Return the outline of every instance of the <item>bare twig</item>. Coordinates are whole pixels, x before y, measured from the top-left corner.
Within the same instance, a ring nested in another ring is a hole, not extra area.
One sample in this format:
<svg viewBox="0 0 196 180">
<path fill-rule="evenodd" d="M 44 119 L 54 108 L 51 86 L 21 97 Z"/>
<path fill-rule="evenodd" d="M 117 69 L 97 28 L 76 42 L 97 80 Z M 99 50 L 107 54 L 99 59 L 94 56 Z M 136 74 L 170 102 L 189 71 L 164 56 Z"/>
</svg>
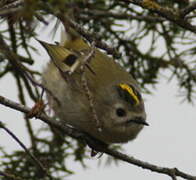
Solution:
<svg viewBox="0 0 196 180">
<path fill-rule="evenodd" d="M 156 23 L 154 22 L 161 22 L 165 21 L 165 19 L 161 17 L 156 16 L 144 15 L 134 15 L 126 13 L 117 13 L 111 12 L 107 10 L 103 11 L 105 10 L 96 10 L 94 9 L 92 10 L 89 9 L 87 10 L 82 11 L 82 13 L 90 14 L 89 19 L 89 21 L 92 17 L 93 16 L 102 17 L 106 18 L 109 17 L 117 19 L 121 19 L 134 20 L 150 22 Z"/>
<path fill-rule="evenodd" d="M 116 48 L 110 47 L 105 43 L 99 40 L 102 38 L 99 38 L 97 34 L 91 33 L 90 33 L 78 24 L 69 18 L 67 17 L 63 14 L 57 14 L 57 17 L 63 22 L 61 23 L 67 22 L 65 23 L 69 23 L 69 25 L 79 33 L 85 37 L 88 41 L 92 43 L 93 42 L 94 42 L 96 46 L 104 50 L 109 54 L 111 54 L 115 57 L 120 57 L 120 54 L 114 49 Z"/>
<path fill-rule="evenodd" d="M 54 127 L 55 127 L 64 132 L 68 132 L 65 134 L 67 134 L 72 137 L 77 139 L 78 138 L 82 137 L 83 135 L 82 133 L 78 131 L 78 132 L 69 127 L 65 126 L 61 126 L 63 125 L 57 121 L 55 121 L 52 119 L 43 114 L 36 114 L 36 116 L 35 117 L 40 119 L 46 123 Z M 16 110 L 24 113 L 27 114 L 31 112 L 32 108 L 29 108 L 21 104 L 17 103 L 2 96 L 0 96 L 0 104 L 2 104 L 6 106 Z"/>
<path fill-rule="evenodd" d="M 20 63 L 19 58 L 18 56 L 11 51 L 9 47 L 3 39 L 1 35 L 0 37 L 0 48 L 2 52 L 3 50 L 3 52 L 7 58 L 13 66 L 15 69 L 16 67 L 19 73 L 20 71 L 20 74 L 26 77 L 32 84 L 41 88 L 47 92 L 47 93 L 51 95 L 52 99 L 53 97 L 54 99 L 57 103 L 58 104 L 60 105 L 60 102 L 53 93 L 42 84 L 38 82 L 34 79 L 30 73 L 28 73 L 27 69 L 24 65 Z"/>
<path fill-rule="evenodd" d="M 4 177 L 10 180 L 25 180 L 21 178 L 12 174 L 5 172 L 0 171 L 0 176 Z"/>
<path fill-rule="evenodd" d="M 24 1 L 22 0 L 17 0 L 15 1 L 11 3 L 10 3 L 3 5 L 5 4 L 0 4 L 1 5 L 0 12 L 0 16 L 6 16 L 10 14 L 12 14 L 16 12 L 21 10 L 23 7 Z"/>
<path fill-rule="evenodd" d="M 147 169 L 158 173 L 167 175 L 173 178 L 174 175 L 177 176 L 190 180 L 196 180 L 196 176 L 193 176 L 188 174 L 181 171 L 176 168 L 172 168 L 162 167 L 151 164 L 147 162 L 141 161 L 133 157 L 127 156 L 127 155 L 117 151 L 110 149 L 105 149 L 105 153 L 110 155 L 116 158 L 129 163 L 144 168 L 142 169 Z"/>
<path fill-rule="evenodd" d="M 49 25 L 49 22 L 44 19 L 44 17 L 37 13 L 36 15 L 35 13 L 35 17 L 41 22 L 45 25 Z"/>
<path fill-rule="evenodd" d="M 91 50 L 85 57 L 83 61 L 84 61 L 84 63 L 80 68 L 82 72 L 81 79 L 83 88 L 87 97 L 88 98 L 91 110 L 92 112 L 94 122 L 95 120 L 96 127 L 100 133 L 102 130 L 102 126 L 100 121 L 98 117 L 97 116 L 96 109 L 95 111 L 94 104 L 94 100 L 91 92 L 88 86 L 88 84 L 85 74 L 85 69 L 88 64 L 91 60 L 95 53 L 95 49 L 94 42 L 92 42 Z"/>
<path fill-rule="evenodd" d="M 56 96 L 47 88 L 42 84 L 38 82 L 27 72 L 23 72 L 28 79 L 29 79 L 32 84 L 41 88 L 45 91 L 56 101 L 59 106 L 60 104 L 60 102 Z"/>
<path fill-rule="evenodd" d="M 195 9 L 196 11 L 196 2 L 192 2 L 192 3 L 180 11 L 180 14 L 182 18 L 189 14 L 189 13 L 194 11 Z"/>
<path fill-rule="evenodd" d="M 28 155 L 32 158 L 33 162 L 35 162 L 35 166 L 36 164 L 49 178 L 50 176 L 45 168 L 41 163 L 28 149 L 19 139 L 20 138 L 17 138 L 15 134 L 8 129 L 8 128 L 4 126 L 4 125 L 0 120 L 0 128 L 4 129 L 17 143 L 21 146 Z"/>
<path fill-rule="evenodd" d="M 154 1 L 150 0 L 121 0 L 122 2 L 129 3 L 137 5 L 141 7 L 149 10 L 156 13 L 162 17 L 163 17 L 172 22 L 185 29 L 190 31 L 194 33 L 196 33 L 196 26 L 195 26 L 191 24 L 186 20 L 182 18 L 181 18 L 180 14 L 177 10 L 166 7 L 164 7 L 160 5 Z"/>
<path fill-rule="evenodd" d="M 188 174 L 181 171 L 176 168 L 169 168 L 165 167 L 157 166 L 153 164 L 139 160 L 117 151 L 109 148 L 105 146 L 100 146 L 100 149 L 99 147 L 98 151 L 103 152 L 114 157 L 118 159 L 126 162 L 130 164 L 133 164 L 144 169 L 147 169 L 158 173 L 167 175 L 171 177 L 172 178 L 174 178 L 174 174 L 177 177 L 181 177 L 190 180 L 196 180 L 196 176 L 193 176 Z M 62 124 L 57 121 L 55 121 L 46 116 L 41 114 L 42 115 L 38 115 L 37 117 L 46 123 L 56 128 L 66 134 L 76 139 L 81 140 L 79 139 L 84 139 L 87 135 L 77 130 L 67 126 L 62 126 Z M 31 109 L 27 107 L 10 100 L 1 96 L 0 97 L 0 104 L 2 104 L 11 108 L 25 113 L 26 114 L 30 112 L 32 110 Z"/>
</svg>

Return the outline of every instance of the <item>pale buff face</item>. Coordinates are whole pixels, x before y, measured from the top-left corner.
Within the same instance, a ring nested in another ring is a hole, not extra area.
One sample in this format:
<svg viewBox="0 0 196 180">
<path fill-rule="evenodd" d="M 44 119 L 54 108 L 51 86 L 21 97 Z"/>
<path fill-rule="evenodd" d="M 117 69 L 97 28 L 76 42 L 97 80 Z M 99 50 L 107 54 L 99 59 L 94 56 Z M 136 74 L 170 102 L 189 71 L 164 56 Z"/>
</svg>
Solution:
<svg viewBox="0 0 196 180">
<path fill-rule="evenodd" d="M 144 125 L 148 125 L 146 122 L 146 115 L 143 101 L 140 95 L 138 93 L 140 92 L 135 92 L 136 94 L 140 96 L 139 99 L 138 103 L 134 103 L 134 99 L 131 97 L 127 99 L 124 97 L 120 96 L 118 91 L 114 85 L 113 88 L 107 88 L 110 90 L 105 89 L 105 95 L 100 97 L 99 95 L 99 101 L 101 97 L 102 105 L 98 102 L 95 105 L 95 109 L 97 113 L 100 124 L 102 127 L 102 131 L 100 132 L 99 133 L 97 129 L 94 129 L 90 134 L 103 141 L 109 143 L 121 143 L 126 142 L 135 138 L 142 129 Z M 134 91 L 138 91 L 135 88 Z"/>
<path fill-rule="evenodd" d="M 103 127 L 104 140 L 110 142 L 126 142 L 135 138 L 142 129 L 144 125 L 146 117 L 145 111 L 134 112 L 129 109 L 125 104 L 117 103 L 111 106 L 106 114 L 103 115 L 104 120 L 104 129 Z"/>
</svg>

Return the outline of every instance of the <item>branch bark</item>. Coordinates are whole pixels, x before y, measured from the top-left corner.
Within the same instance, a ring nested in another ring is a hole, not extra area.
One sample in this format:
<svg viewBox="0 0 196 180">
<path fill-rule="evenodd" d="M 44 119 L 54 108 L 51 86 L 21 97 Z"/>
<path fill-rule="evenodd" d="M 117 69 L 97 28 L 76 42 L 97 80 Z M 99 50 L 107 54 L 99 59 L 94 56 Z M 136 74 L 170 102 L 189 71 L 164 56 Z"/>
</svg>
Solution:
<svg viewBox="0 0 196 180">
<path fill-rule="evenodd" d="M 25 180 L 21 178 L 20 177 L 16 177 L 15 175 L 9 173 L 9 174 L 5 172 L 0 171 L 0 176 L 1 176 L 10 180 Z"/>
<path fill-rule="evenodd" d="M 176 179 L 176 177 L 181 177 L 185 179 L 192 180 L 196 180 L 196 176 L 193 176 L 182 171 L 176 168 L 170 168 L 158 166 L 150 163 L 139 160 L 133 157 L 131 157 L 127 155 L 112 149 L 106 146 L 99 146 L 97 150 L 112 156 L 118 159 L 145 169 L 162 174 L 169 175 L 172 179 Z M 45 115 L 39 113 L 36 117 L 48 124 L 60 130 L 67 135 L 73 138 L 80 140 L 84 140 L 89 138 L 91 138 L 86 136 L 89 136 L 77 130 L 67 126 L 62 126 L 62 124 L 58 122 L 53 120 Z M 2 96 L 0 96 L 0 104 L 4 105 L 11 108 L 24 113 L 27 114 L 31 111 L 31 108 L 25 106 L 8 99 Z"/>
<path fill-rule="evenodd" d="M 0 128 L 4 129 L 17 143 L 21 146 L 26 153 L 26 154 L 30 156 L 30 157 L 38 168 L 45 174 L 49 177 L 50 177 L 49 173 L 47 171 L 40 161 L 31 153 L 28 149 L 18 138 L 19 137 L 15 137 L 17 136 L 7 128 L 6 128 L 2 122 L 0 120 Z"/>
<path fill-rule="evenodd" d="M 189 6 L 185 7 L 187 8 L 182 9 L 180 13 L 181 13 L 181 17 L 184 17 L 195 10 L 196 10 L 196 2 L 191 3 Z"/>
<path fill-rule="evenodd" d="M 183 19 L 180 13 L 181 12 L 174 9 L 166 7 L 163 7 L 154 1 L 152 0 L 120 0 L 123 2 L 137 5 L 143 8 L 156 13 L 161 17 L 163 17 L 172 22 L 185 29 L 190 31 L 194 33 L 196 33 L 196 26 L 193 25 L 188 22 L 187 20 Z M 193 5 L 194 6 L 187 10 L 188 12 L 185 11 L 185 13 L 187 13 L 191 10 L 195 8 L 193 3 Z"/>
</svg>

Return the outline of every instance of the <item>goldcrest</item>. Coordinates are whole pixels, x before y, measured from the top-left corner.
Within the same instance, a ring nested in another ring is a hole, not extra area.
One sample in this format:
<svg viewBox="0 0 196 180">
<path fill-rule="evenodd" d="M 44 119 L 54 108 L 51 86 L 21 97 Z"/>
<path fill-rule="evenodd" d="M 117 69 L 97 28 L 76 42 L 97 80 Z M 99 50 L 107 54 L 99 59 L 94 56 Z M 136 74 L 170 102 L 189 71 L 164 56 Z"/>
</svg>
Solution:
<svg viewBox="0 0 196 180">
<path fill-rule="evenodd" d="M 117 63 L 113 59 L 103 52 L 96 48 L 95 48 L 94 53 L 86 63 L 85 60 L 92 51 L 92 47 L 78 34 L 72 29 L 69 30 L 63 38 L 63 42 L 57 45 L 53 45 L 42 41 L 41 43 L 47 51 L 51 59 L 51 60 L 43 72 L 43 84 L 52 92 L 54 96 L 58 98 L 60 105 L 50 96 L 48 95 L 49 106 L 54 110 L 56 116 L 61 120 L 62 124 L 68 124 L 108 144 L 113 143 L 123 143 L 134 139 L 142 129 L 144 125 L 148 125 L 146 121 L 146 115 L 143 100 L 138 85 L 131 75 L 127 72 Z M 85 67 L 82 71 L 82 66 Z"/>
</svg>

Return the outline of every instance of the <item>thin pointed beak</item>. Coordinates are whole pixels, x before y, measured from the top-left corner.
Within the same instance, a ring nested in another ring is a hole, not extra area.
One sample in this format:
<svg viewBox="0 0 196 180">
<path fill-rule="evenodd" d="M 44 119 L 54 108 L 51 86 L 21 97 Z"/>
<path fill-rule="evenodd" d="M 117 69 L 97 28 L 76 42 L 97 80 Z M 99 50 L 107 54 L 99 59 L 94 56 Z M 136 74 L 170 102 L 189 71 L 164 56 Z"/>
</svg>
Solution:
<svg viewBox="0 0 196 180">
<path fill-rule="evenodd" d="M 149 126 L 149 124 L 147 123 L 143 117 L 135 117 L 135 118 L 128 120 L 127 123 L 132 123 L 139 124 L 147 126 Z"/>
</svg>

